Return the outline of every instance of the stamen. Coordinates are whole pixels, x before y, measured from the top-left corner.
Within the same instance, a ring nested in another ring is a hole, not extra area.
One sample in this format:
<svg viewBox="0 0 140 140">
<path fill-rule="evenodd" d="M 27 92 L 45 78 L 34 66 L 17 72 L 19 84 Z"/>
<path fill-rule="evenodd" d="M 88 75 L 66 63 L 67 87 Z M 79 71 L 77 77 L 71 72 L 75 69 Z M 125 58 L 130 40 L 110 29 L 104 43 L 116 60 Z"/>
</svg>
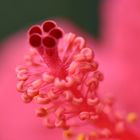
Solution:
<svg viewBox="0 0 140 140">
<path fill-rule="evenodd" d="M 81 120 L 85 120 L 90 118 L 89 112 L 81 112 L 79 115 L 79 116 Z"/>
<path fill-rule="evenodd" d="M 36 89 L 40 87 L 42 85 L 43 81 L 40 79 L 36 79 L 38 80 L 33 81 L 31 84 L 34 89 Z"/>
<path fill-rule="evenodd" d="M 25 93 L 21 95 L 21 97 L 24 103 L 30 103 L 32 101 L 32 97 L 29 96 Z"/>
<path fill-rule="evenodd" d="M 87 100 L 87 104 L 91 106 L 92 106 L 96 105 L 99 101 L 99 99 L 97 97 L 93 99 L 92 98 L 88 98 Z"/>
<path fill-rule="evenodd" d="M 47 97 L 45 97 L 37 96 L 36 98 L 36 102 L 39 104 L 48 104 L 50 101 L 51 100 Z"/>
<path fill-rule="evenodd" d="M 34 97 L 38 95 L 39 93 L 38 89 L 34 89 L 33 87 L 29 87 L 27 90 L 27 95 L 33 98 Z"/>
<path fill-rule="evenodd" d="M 55 77 L 54 76 L 49 74 L 46 72 L 45 71 L 42 75 L 43 81 L 44 81 L 48 83 L 50 83 L 54 81 Z"/>
<path fill-rule="evenodd" d="M 83 103 L 83 98 L 79 98 L 73 97 L 73 102 L 72 103 L 76 105 L 78 105 L 82 103 Z"/>
<path fill-rule="evenodd" d="M 80 134 L 78 135 L 76 140 L 86 140 L 86 138 L 84 134 Z"/>
<path fill-rule="evenodd" d="M 65 130 L 63 134 L 64 134 L 64 138 L 70 139 L 71 137 L 72 139 L 73 133 L 71 130 Z"/>
<path fill-rule="evenodd" d="M 26 91 L 24 89 L 24 87 L 25 81 L 19 81 L 17 84 L 17 91 L 22 92 Z"/>
<path fill-rule="evenodd" d="M 69 90 L 65 90 L 63 93 L 65 97 L 65 98 L 67 101 L 71 101 L 73 96 L 73 93 Z"/>
<path fill-rule="evenodd" d="M 47 111 L 43 108 L 38 108 L 35 113 L 37 113 L 35 114 L 39 117 L 43 117 L 47 115 Z"/>
<path fill-rule="evenodd" d="M 55 113 L 57 117 L 57 118 L 61 118 L 65 111 L 64 108 L 61 107 L 57 109 Z"/>
<path fill-rule="evenodd" d="M 126 119 L 128 123 L 133 123 L 137 121 L 138 117 L 136 113 L 135 112 L 132 112 L 128 113 L 128 114 Z"/>
<path fill-rule="evenodd" d="M 93 52 L 90 48 L 83 48 L 81 51 L 81 55 L 82 53 L 87 61 L 91 61 L 93 58 L 94 57 Z"/>
<path fill-rule="evenodd" d="M 26 81 L 28 79 L 27 70 L 23 69 L 23 70 L 18 71 L 17 76 L 18 80 L 21 80 Z"/>
</svg>

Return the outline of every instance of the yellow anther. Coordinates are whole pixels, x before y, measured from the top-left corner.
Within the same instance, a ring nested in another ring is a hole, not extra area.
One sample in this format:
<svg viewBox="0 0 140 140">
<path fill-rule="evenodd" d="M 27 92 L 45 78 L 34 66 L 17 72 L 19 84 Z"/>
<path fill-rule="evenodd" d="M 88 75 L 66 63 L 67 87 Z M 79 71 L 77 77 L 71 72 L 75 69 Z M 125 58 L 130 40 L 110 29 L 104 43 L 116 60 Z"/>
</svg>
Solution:
<svg viewBox="0 0 140 140">
<path fill-rule="evenodd" d="M 136 122 L 138 117 L 136 113 L 135 112 L 132 112 L 128 113 L 128 114 L 126 118 L 126 120 L 128 123 L 132 123 Z"/>
<path fill-rule="evenodd" d="M 85 135 L 84 134 L 80 134 L 77 136 L 77 140 L 85 140 Z"/>
<path fill-rule="evenodd" d="M 70 130 L 65 130 L 63 133 L 64 137 L 68 139 L 72 137 L 73 136 L 73 132 Z"/>
</svg>

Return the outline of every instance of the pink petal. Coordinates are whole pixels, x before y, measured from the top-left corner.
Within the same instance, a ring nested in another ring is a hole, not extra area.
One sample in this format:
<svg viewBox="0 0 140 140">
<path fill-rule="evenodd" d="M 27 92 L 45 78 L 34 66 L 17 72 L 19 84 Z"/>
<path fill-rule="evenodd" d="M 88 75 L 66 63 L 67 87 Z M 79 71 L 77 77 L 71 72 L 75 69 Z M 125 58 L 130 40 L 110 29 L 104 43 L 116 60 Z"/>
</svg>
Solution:
<svg viewBox="0 0 140 140">
<path fill-rule="evenodd" d="M 15 86 L 17 81 L 16 80 L 15 71 L 15 67 L 23 61 L 23 57 L 28 49 L 27 41 L 26 36 L 25 34 L 21 32 L 12 37 L 5 42 L 2 46 L 5 47 L 2 53 L 1 62 L 0 77 L 0 84 L 1 82 L 0 89 L 0 125 L 0 139 L 3 140 L 32 140 L 32 139 L 37 140 L 42 139 L 40 140 L 53 139 L 62 139 L 62 134 L 61 130 L 49 130 L 46 128 L 42 126 L 41 122 L 34 114 L 33 109 L 35 106 L 31 104 L 26 106 L 23 102 L 22 104 L 19 93 L 17 93 Z"/>
<path fill-rule="evenodd" d="M 139 87 L 140 79 L 140 38 L 139 40 L 140 34 L 140 1 L 138 0 L 117 0 L 119 1 L 113 0 L 114 1 L 109 0 L 105 2 L 104 2 L 102 6 L 102 24 L 103 22 L 102 29 L 103 29 L 101 46 L 106 48 L 106 52 L 102 52 L 99 56 L 101 65 L 103 70 L 105 74 L 105 80 L 103 84 L 103 89 L 110 92 L 116 96 L 121 105 L 123 105 L 125 109 L 129 112 L 130 111 L 135 111 L 140 116 L 139 100 L 140 96 L 140 85 Z M 140 127 L 140 120 L 135 124 L 137 124 L 138 131 Z"/>
</svg>

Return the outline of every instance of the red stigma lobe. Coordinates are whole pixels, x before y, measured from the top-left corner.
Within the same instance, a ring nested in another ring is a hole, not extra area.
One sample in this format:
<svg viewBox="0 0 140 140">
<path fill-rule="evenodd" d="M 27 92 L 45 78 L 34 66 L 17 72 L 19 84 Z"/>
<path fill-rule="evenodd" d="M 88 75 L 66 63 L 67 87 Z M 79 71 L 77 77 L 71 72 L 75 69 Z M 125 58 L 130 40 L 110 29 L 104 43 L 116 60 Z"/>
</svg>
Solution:
<svg viewBox="0 0 140 140">
<path fill-rule="evenodd" d="M 56 68 L 57 67 L 61 65 L 60 63 L 61 63 L 60 59 L 58 55 L 58 51 L 57 48 L 60 38 L 64 37 L 63 36 L 63 30 L 59 27 L 57 25 L 54 21 L 50 20 L 43 22 L 42 26 L 36 25 L 32 26 L 29 30 L 28 35 L 29 33 L 29 42 L 32 47 L 36 49 L 42 58 L 44 62 L 48 65 L 51 72 L 53 72 Z M 62 71 L 63 67 L 61 70 Z"/>
<path fill-rule="evenodd" d="M 50 31 L 50 35 L 56 38 L 57 39 L 58 39 L 62 38 L 63 34 L 62 30 L 58 28 L 55 28 Z"/>
<path fill-rule="evenodd" d="M 29 31 L 29 35 L 31 35 L 35 33 L 37 33 L 41 35 L 42 33 L 40 26 L 36 25 L 35 25 L 31 27 Z"/>
<path fill-rule="evenodd" d="M 34 34 L 29 37 L 29 42 L 31 46 L 35 47 L 39 47 L 41 44 L 41 36 L 38 34 Z"/>
<path fill-rule="evenodd" d="M 50 48 L 55 46 L 56 44 L 55 39 L 54 38 L 50 36 L 47 36 L 43 38 L 43 45 L 46 47 Z"/>
<path fill-rule="evenodd" d="M 49 20 L 49 21 L 44 22 L 42 26 L 44 32 L 48 32 L 55 27 L 56 27 L 56 23 L 53 21 Z"/>
</svg>

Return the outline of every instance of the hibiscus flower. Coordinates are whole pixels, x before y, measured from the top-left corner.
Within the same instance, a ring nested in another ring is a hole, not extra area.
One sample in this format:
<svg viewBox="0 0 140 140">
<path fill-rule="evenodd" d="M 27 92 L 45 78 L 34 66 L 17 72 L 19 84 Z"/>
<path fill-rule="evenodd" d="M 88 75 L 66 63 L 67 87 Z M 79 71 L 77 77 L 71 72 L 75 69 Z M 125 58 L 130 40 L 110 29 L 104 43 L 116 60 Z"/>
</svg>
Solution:
<svg viewBox="0 0 140 140">
<path fill-rule="evenodd" d="M 79 37 L 75 43 L 80 42 L 79 46 L 81 47 L 80 53 L 76 53 L 76 55 L 72 60 L 74 59 L 79 62 L 84 60 L 84 64 L 78 63 L 78 65 L 71 64 L 70 58 L 71 52 L 80 51 L 74 50 L 68 50 L 66 62 L 69 60 L 69 66 L 71 66 L 71 72 L 75 71 L 75 69 L 85 74 L 91 69 L 93 70 L 94 84 L 90 87 L 94 93 L 97 87 L 99 95 L 97 99 L 106 105 L 105 113 L 110 115 L 97 116 L 100 118 L 97 122 L 90 122 L 91 126 L 86 126 L 87 122 L 84 124 L 80 122 L 85 128 L 79 128 L 79 120 L 75 119 L 78 125 L 74 131 L 67 131 L 67 126 L 64 121 L 63 123 L 57 122 L 57 126 L 63 126 L 66 130 L 64 133 L 65 137 L 70 137 L 77 132 L 76 136 L 78 140 L 84 140 L 86 136 L 84 133 L 91 133 L 91 140 L 98 135 L 102 138 L 109 138 L 112 133 L 114 134 L 114 127 L 116 127 L 119 132 L 114 137 L 122 140 L 129 139 L 140 140 L 138 132 L 139 126 L 139 121 L 135 123 L 136 125 L 129 126 L 128 124 L 127 129 L 124 129 L 123 123 L 125 120 L 130 123 L 135 121 L 140 111 L 138 106 L 139 104 L 138 94 L 139 90 L 139 62 L 138 60 L 139 56 L 138 51 L 139 39 L 138 41 L 139 26 L 138 21 L 136 16 L 138 12 L 136 8 L 139 4 L 132 4 L 123 0 L 114 5 L 114 3 L 109 1 L 105 6 L 107 10 L 104 9 L 104 13 L 106 11 L 103 29 L 104 33 L 104 38 L 99 43 L 95 43 L 89 36 L 84 39 Z M 15 87 L 17 81 L 14 72 L 14 68 L 19 64 L 24 64 L 23 56 L 29 53 L 29 46 L 36 48 L 40 46 L 40 39 L 42 39 L 41 35 L 36 34 L 36 30 L 32 32 L 31 30 L 36 29 L 33 26 L 29 32 L 29 36 L 30 46 L 25 33 L 20 33 L 8 40 L 2 45 L 6 47 L 1 58 L 4 63 L 1 64 L 1 88 L 0 86 L 1 94 L 1 115 L 0 119 L 1 125 L 1 131 L 0 136 L 2 140 L 19 139 L 62 139 L 62 131 L 58 128 L 51 130 L 47 129 L 41 125 L 40 120 L 35 117 L 33 110 L 38 106 L 34 103 L 27 106 L 22 103 L 16 90 Z M 56 74 L 56 65 L 59 72 L 55 76 L 61 75 L 63 79 L 65 76 L 65 69 L 60 69 L 60 64 L 59 59 L 48 61 L 50 56 L 44 56 L 41 51 L 37 49 L 40 54 L 41 58 L 32 50 L 31 54 L 35 55 L 35 61 L 39 67 L 38 71 L 46 69 L 46 67 L 42 61 L 47 57 L 45 61 L 51 68 L 50 72 L 55 71 L 51 74 Z M 54 47 L 58 46 L 61 41 L 59 38 L 63 39 L 63 36 L 65 36 L 69 45 L 70 41 L 68 37 L 72 37 L 73 34 L 58 36 L 58 32 L 63 35 L 63 31 L 54 24 L 58 31 L 49 32 L 43 39 L 43 45 L 47 47 Z M 93 119 L 97 119 L 95 115 L 88 107 L 84 105 L 85 111 L 79 113 L 81 119 L 89 119 L 89 117 L 94 116 Z M 91 47 L 95 51 L 95 58 L 99 63 L 99 69 L 103 73 L 105 78 L 98 88 L 98 84 L 102 79 L 102 74 L 97 69 L 97 63 L 93 60 L 94 56 Z M 36 71 L 31 65 L 31 63 L 28 63 L 28 67 L 31 71 L 29 76 L 35 80 L 39 80 L 35 77 L 32 77 Z M 22 67 L 18 67 L 17 71 L 20 72 L 19 78 L 27 78 L 25 73 L 19 70 L 26 70 Z M 108 118 L 113 116 L 114 121 L 114 114 L 120 122 L 118 123 L 112 124 Z M 55 79 L 55 85 L 62 89 L 65 83 Z M 92 131 L 91 127 L 95 126 L 100 128 L 102 125 L 106 128 L 98 131 L 99 133 Z M 47 113 L 44 108 L 40 108 L 36 113 L 41 116 Z M 77 32 L 67 24 L 67 31 L 64 26 L 63 28 L 65 32 Z M 128 8 L 132 7 L 131 16 L 126 16 L 127 14 L 123 7 Z M 29 102 L 33 99 L 23 94 L 22 98 L 25 102 Z M 73 80 L 67 77 L 67 86 L 73 85 Z M 76 104 L 81 102 L 79 95 L 75 95 L 75 102 Z M 68 90 L 65 94 L 66 99 L 70 100 L 70 93 Z M 58 117 L 64 111 L 60 108 L 57 112 Z M 47 120 L 45 124 L 50 127 L 55 127 Z M 35 92 L 30 88 L 30 95 L 36 96 Z M 112 107 L 112 103 L 117 104 L 118 111 Z M 29 54 L 25 59 L 29 62 L 33 62 L 30 58 Z M 49 76 L 43 71 L 44 75 L 44 79 L 48 80 Z M 34 86 L 39 86 L 40 81 L 34 81 Z M 90 98 L 89 104 L 95 103 L 97 101 Z M 104 98 L 112 94 L 116 101 L 111 98 Z M 76 112 L 80 110 L 81 106 L 72 110 Z M 48 94 L 53 98 L 57 98 L 52 94 Z M 102 47 L 99 48 L 93 47 L 97 45 Z M 22 90 L 21 85 L 20 85 L 18 90 Z M 88 47 L 84 47 L 86 41 Z M 87 65 L 84 65 L 90 62 L 91 66 Z M 57 53 L 55 53 L 55 58 L 57 58 Z M 86 110 L 90 110 L 90 115 Z M 132 44 L 135 49 L 131 48 Z M 83 36 L 81 32 L 79 36 Z M 66 41 L 64 45 L 68 45 Z M 82 54 L 84 54 L 84 58 L 82 58 Z M 77 78 L 75 82 L 79 82 Z M 127 23 L 131 23 L 130 24 L 126 26 Z M 68 105 L 64 103 L 61 105 Z M 82 88 L 81 91 L 86 89 Z M 51 50 L 49 54 L 52 54 Z M 90 85 L 90 82 L 86 83 Z M 130 19 L 134 18 L 133 21 Z"/>
</svg>

